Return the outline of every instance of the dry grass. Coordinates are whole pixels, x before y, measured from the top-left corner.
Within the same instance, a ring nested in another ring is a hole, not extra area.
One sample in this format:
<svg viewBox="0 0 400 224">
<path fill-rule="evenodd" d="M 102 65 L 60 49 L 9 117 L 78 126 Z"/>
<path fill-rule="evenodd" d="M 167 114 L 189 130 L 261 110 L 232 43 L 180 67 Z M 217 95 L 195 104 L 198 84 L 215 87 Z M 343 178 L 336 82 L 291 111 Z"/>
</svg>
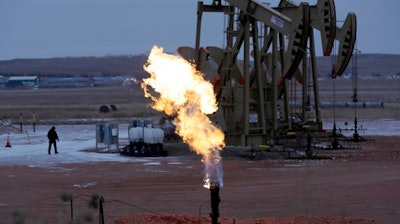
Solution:
<svg viewBox="0 0 400 224">
<path fill-rule="evenodd" d="M 332 119 L 334 116 L 339 119 L 347 119 L 352 120 L 356 115 L 358 119 L 370 119 L 374 120 L 379 119 L 391 119 L 400 120 L 400 102 L 389 102 L 389 103 L 385 103 L 383 108 L 336 108 L 335 111 L 331 108 L 322 108 L 321 111 L 322 119 L 327 120 Z"/>
<path fill-rule="evenodd" d="M 89 120 L 117 118 L 122 119 L 128 118 L 159 115 L 147 105 L 151 102 L 143 96 L 143 92 L 139 87 L 131 88 L 124 88 L 117 85 L 112 87 L 71 88 L 59 89 L 40 89 L 34 90 L 30 89 L 16 90 L 0 90 L 0 102 L 2 102 L 2 109 L 0 113 L 0 119 L 10 119 L 15 123 L 19 123 L 21 113 L 24 124 L 32 122 L 34 112 L 37 123 L 44 123 L 54 120 L 59 120 L 84 119 Z M 115 105 L 118 110 L 107 113 L 100 113 L 99 108 L 103 105 Z"/>
<path fill-rule="evenodd" d="M 4 89 L 0 90 L 0 101 L 2 105 L 0 113 L 0 119 L 10 119 L 15 123 L 19 123 L 21 112 L 24 123 L 32 123 L 33 111 L 35 111 L 36 123 L 44 123 L 54 120 L 62 121 L 74 119 L 86 119 L 94 121 L 98 119 L 130 119 L 134 117 L 142 117 L 162 115 L 149 107 L 150 100 L 145 98 L 143 94 L 143 90 L 138 86 L 127 88 L 119 86 L 106 87 L 71 88 L 49 89 L 38 89 L 34 90 L 30 89 Z M 384 102 L 384 108 L 358 108 L 355 112 L 355 108 L 321 108 L 321 114 L 323 119 L 331 119 L 335 113 L 336 118 L 353 120 L 356 112 L 359 119 L 380 119 L 384 118 L 393 119 L 400 119 L 400 80 L 368 80 L 366 81 L 359 81 L 358 95 L 361 102 L 372 101 Z M 352 84 L 351 80 L 325 80 L 319 82 L 320 96 L 321 101 L 351 101 L 352 91 Z M 108 113 L 100 113 L 99 109 L 101 105 L 111 105 L 112 103 L 119 110 Z"/>
<path fill-rule="evenodd" d="M 359 119 L 400 119 L 400 80 L 393 80 L 386 79 L 382 80 L 359 80 L 357 86 L 357 93 L 359 102 L 382 102 L 384 106 L 383 108 L 379 107 L 375 108 L 338 108 L 321 108 L 321 114 L 324 119 L 332 118 L 335 114 L 335 118 L 343 118 L 352 119 L 356 114 Z M 319 82 L 319 90 L 321 102 L 322 101 L 334 102 L 332 101 L 352 102 L 353 86 L 352 80 L 325 80 Z"/>
</svg>

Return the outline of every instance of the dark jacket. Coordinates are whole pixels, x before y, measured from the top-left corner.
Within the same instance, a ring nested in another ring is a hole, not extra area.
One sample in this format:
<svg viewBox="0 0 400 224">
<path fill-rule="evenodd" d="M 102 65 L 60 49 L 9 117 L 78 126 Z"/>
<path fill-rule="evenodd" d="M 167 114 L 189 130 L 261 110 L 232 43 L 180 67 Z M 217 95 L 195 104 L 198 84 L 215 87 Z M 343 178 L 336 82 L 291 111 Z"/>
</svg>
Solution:
<svg viewBox="0 0 400 224">
<path fill-rule="evenodd" d="M 58 137 L 56 130 L 55 132 L 55 127 L 52 127 L 49 131 L 47 135 L 48 138 L 50 142 L 56 142 L 54 141 L 59 140 Z"/>
</svg>

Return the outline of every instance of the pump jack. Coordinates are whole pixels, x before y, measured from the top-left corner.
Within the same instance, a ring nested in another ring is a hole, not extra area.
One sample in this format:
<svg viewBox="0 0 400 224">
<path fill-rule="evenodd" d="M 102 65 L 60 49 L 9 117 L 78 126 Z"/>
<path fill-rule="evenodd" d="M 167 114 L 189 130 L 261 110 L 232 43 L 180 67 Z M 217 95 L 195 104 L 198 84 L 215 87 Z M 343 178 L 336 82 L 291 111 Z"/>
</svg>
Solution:
<svg viewBox="0 0 400 224">
<path fill-rule="evenodd" d="M 313 29 L 319 30 L 321 34 L 321 41 L 324 55 L 330 55 L 335 40 L 340 42 L 339 51 L 335 68 L 336 76 L 341 76 L 348 64 L 353 52 L 356 35 L 356 19 L 355 14 L 349 13 L 342 28 L 336 27 L 336 14 L 333 0 L 320 0 L 313 6 L 303 2 L 299 5 L 283 0 L 274 8 L 262 4 L 254 0 L 225 0 L 229 4 L 224 5 L 219 1 L 214 1 L 210 6 L 198 1 L 196 40 L 196 47 L 179 47 L 178 52 L 186 59 L 194 63 L 198 70 L 202 71 L 207 79 L 213 82 L 219 106 L 218 110 L 212 119 L 226 132 L 226 143 L 248 146 L 254 144 L 274 144 L 274 140 L 289 131 L 295 130 L 290 109 L 287 84 L 286 80 L 295 79 L 303 84 L 303 95 L 302 99 L 303 109 L 300 124 L 303 128 L 306 123 L 305 117 L 306 105 L 310 103 L 309 93 L 306 91 L 307 79 L 306 63 L 307 59 L 307 52 L 309 48 L 311 61 L 315 110 L 315 130 L 322 130 L 319 109 L 319 105 Z M 202 16 L 204 12 L 224 13 L 228 18 L 228 22 L 226 30 L 226 44 L 225 49 L 213 46 L 200 47 Z M 243 52 L 243 61 L 241 65 L 238 60 L 239 52 Z M 303 67 L 302 71 L 298 68 L 303 61 Z M 281 112 L 280 105 L 284 105 Z"/>
</svg>

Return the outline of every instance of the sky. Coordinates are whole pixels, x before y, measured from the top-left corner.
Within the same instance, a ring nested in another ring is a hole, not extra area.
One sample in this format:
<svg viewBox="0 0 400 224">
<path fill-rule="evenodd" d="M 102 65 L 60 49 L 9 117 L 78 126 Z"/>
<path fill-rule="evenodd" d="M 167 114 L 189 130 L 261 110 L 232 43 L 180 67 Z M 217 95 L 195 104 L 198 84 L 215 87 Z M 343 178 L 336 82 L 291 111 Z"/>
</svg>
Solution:
<svg viewBox="0 0 400 224">
<path fill-rule="evenodd" d="M 129 55 L 148 54 L 154 45 L 164 47 L 165 52 L 176 53 L 177 48 L 181 46 L 190 46 L 194 47 L 197 21 L 197 0 L 57 0 L 0 0 L 0 60 L 8 60 L 20 58 L 40 58 L 63 57 L 122 55 Z M 335 0 L 338 25 L 341 26 L 340 21 L 345 19 L 348 12 L 356 12 L 358 25 L 357 48 L 362 53 L 381 53 L 400 54 L 400 45 L 398 41 L 400 34 L 400 15 L 398 11 L 400 7 L 400 1 L 394 0 Z M 223 32 L 225 20 L 221 14 L 203 13 L 201 46 L 224 46 Z M 266 0 L 273 6 L 278 4 L 279 0 Z M 204 4 L 211 4 L 213 0 L 203 0 Z M 316 3 L 316 0 L 305 1 L 312 5 Z M 317 51 L 317 55 L 323 54 Z"/>
</svg>

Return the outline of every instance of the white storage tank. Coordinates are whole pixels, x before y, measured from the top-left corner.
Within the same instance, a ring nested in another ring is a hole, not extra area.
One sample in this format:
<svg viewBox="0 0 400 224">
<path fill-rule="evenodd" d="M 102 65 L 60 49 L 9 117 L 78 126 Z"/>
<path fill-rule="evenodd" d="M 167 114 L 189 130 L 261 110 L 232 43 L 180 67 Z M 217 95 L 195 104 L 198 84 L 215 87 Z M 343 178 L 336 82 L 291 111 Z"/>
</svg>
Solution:
<svg viewBox="0 0 400 224">
<path fill-rule="evenodd" d="M 156 144 L 160 143 L 162 144 L 164 140 L 164 132 L 162 129 L 158 128 L 137 127 L 136 127 L 134 127 L 129 129 L 129 141 L 132 142 L 142 142 L 148 144 Z"/>
<path fill-rule="evenodd" d="M 129 128 L 128 135 L 130 145 L 119 151 L 121 155 L 134 156 L 167 156 L 168 152 L 163 149 L 164 131 L 160 128 L 150 128 L 148 124 L 147 127 L 139 126 Z"/>
<path fill-rule="evenodd" d="M 162 144 L 164 140 L 164 132 L 162 129 L 158 128 L 144 128 L 144 142 L 148 144 L 155 144 L 160 143 Z"/>
<path fill-rule="evenodd" d="M 134 127 L 129 129 L 129 141 L 132 142 L 143 142 L 144 131 L 143 127 Z"/>
</svg>

